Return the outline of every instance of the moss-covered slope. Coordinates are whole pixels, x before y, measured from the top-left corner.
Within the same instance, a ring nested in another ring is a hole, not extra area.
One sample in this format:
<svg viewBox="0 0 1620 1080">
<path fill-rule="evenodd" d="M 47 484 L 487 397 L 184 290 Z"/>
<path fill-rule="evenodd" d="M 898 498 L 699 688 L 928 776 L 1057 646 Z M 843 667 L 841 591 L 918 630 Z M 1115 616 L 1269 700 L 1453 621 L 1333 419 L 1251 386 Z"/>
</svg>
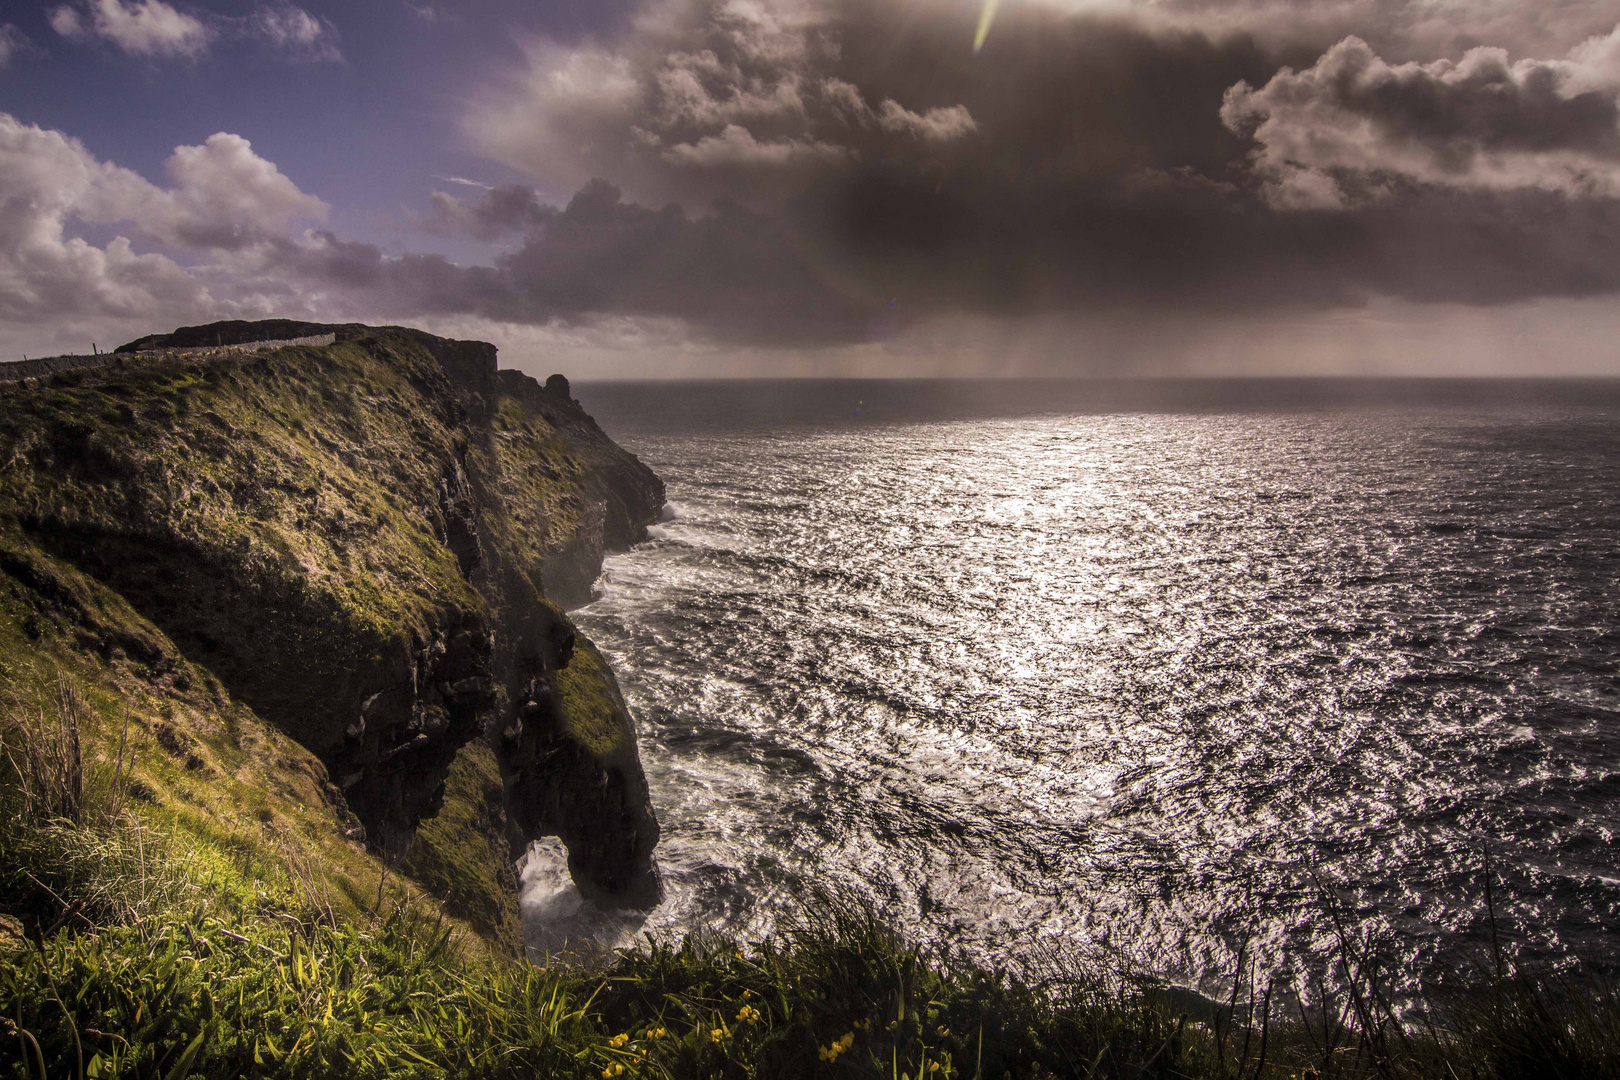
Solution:
<svg viewBox="0 0 1620 1080">
<path fill-rule="evenodd" d="M 494 348 L 403 330 L 342 326 L 332 346 L 123 355 L 102 368 L 0 386 L 0 586 L 12 600 L 0 614 L 1 660 L 53 669 L 67 664 L 175 702 L 197 700 L 168 725 L 210 770 L 229 766 L 247 790 L 275 790 L 290 769 L 309 779 L 303 802 L 320 802 L 335 843 L 362 839 L 374 854 L 399 863 L 451 793 L 457 805 L 404 862 L 445 897 L 471 888 L 511 890 L 510 854 L 540 830 L 568 834 L 574 824 L 511 802 L 536 797 L 515 763 L 490 759 L 539 738 L 531 704 L 561 694 L 596 703 L 598 729 L 634 743 L 621 702 L 576 686 L 574 629 L 546 594 L 548 561 L 582 546 L 595 552 L 594 578 L 607 533 L 634 535 L 659 509 L 636 493 L 609 506 L 594 461 L 611 457 L 662 503 L 656 478 L 591 426 L 560 432 L 538 406 L 547 391 L 496 375 Z M 591 833 L 590 847 L 617 854 L 576 863 L 583 886 L 611 900 L 655 895 L 650 845 L 657 837 L 638 763 L 613 762 L 635 780 Z M 301 757 L 212 764 L 234 723 L 296 748 Z M 456 900 L 459 912 L 493 935 L 510 931 L 513 897 Z M 483 868 L 470 876 L 448 871 L 476 856 Z M 269 332 L 244 323 L 231 330 L 241 340 Z M 487 751 L 463 749 L 489 732 Z M 577 410 L 564 393 L 552 408 Z"/>
</svg>

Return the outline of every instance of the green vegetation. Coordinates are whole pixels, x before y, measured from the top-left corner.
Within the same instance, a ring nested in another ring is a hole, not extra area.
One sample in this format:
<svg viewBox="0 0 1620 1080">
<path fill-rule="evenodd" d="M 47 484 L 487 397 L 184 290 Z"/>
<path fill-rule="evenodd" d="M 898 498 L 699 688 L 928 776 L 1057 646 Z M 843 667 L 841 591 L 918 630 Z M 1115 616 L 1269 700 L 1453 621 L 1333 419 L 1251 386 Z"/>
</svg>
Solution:
<svg viewBox="0 0 1620 1080">
<path fill-rule="evenodd" d="M 0 709 L 13 716 L 54 716 L 61 682 L 79 703 L 85 754 L 93 761 L 124 755 L 132 809 L 158 834 L 250 853 L 257 865 L 302 865 L 344 918 L 376 906 L 379 894 L 438 898 L 460 933 L 469 928 L 498 951 L 518 952 L 521 942 L 498 766 L 465 717 L 423 710 L 439 761 L 413 761 L 400 788 L 369 774 L 356 784 L 353 767 L 386 769 L 390 751 L 416 738 L 408 696 L 425 683 L 425 657 L 448 648 L 458 628 L 499 628 L 510 650 L 546 651 L 567 623 L 541 593 L 542 562 L 567 543 L 584 507 L 582 466 L 544 420 L 517 401 L 497 399 L 486 426 L 478 399 L 452 384 L 424 336 L 383 330 L 338 345 L 123 361 L 0 389 Z M 454 548 L 455 515 L 478 512 L 483 567 L 469 573 Z M 380 690 L 394 703 L 367 723 L 376 747 L 355 752 L 346 741 L 364 702 Z M 349 805 L 335 783 L 351 793 L 402 791 L 397 805 Z M 412 844 L 398 820 L 439 807 Z M 375 852 L 385 846 L 399 864 L 391 870 Z"/>
<path fill-rule="evenodd" d="M 636 755 L 635 740 L 628 713 L 620 697 L 609 666 L 593 643 L 580 639 L 573 660 L 554 677 L 560 700 L 563 733 L 572 741 L 592 755 L 602 767 L 623 766 Z"/>
<path fill-rule="evenodd" d="M 1349 990 L 1289 1023 L 1242 1004 L 1189 1017 L 1150 985 L 1118 974 L 1086 975 L 1067 969 L 1027 982 L 930 955 L 906 944 L 869 911 L 833 902 L 810 906 L 772 942 L 746 944 L 707 935 L 620 952 L 603 968 L 533 965 L 475 949 L 420 894 L 395 892 L 368 908 L 338 903 L 319 879 L 227 842 L 166 831 L 128 801 L 131 777 L 119 761 L 86 762 L 74 754 L 72 691 L 48 724 L 10 717 L 0 827 L 0 985 L 0 1077 L 470 1077 L 833 1078 L 1250 1077 L 1527 1078 L 1620 1076 L 1620 1001 L 1508 974 L 1413 1026 L 1397 1025 L 1345 949 Z"/>
<path fill-rule="evenodd" d="M 471 928 L 514 956 L 522 954 L 522 933 L 517 901 L 518 883 L 505 835 L 505 820 L 502 809 L 502 783 L 494 756 L 483 742 L 473 742 L 462 748 L 450 770 L 443 809 L 420 825 L 414 844 L 400 869 L 442 902 L 449 913 L 467 921 Z"/>
<path fill-rule="evenodd" d="M 510 547 L 531 576 L 536 591 L 544 592 L 539 573 L 545 560 L 564 548 L 574 535 L 585 512 L 583 497 L 584 468 L 566 449 L 549 424 L 512 397 L 501 396 L 491 422 L 493 458 L 489 471 L 495 476 Z"/>
<path fill-rule="evenodd" d="M 15 577 L 0 577 L 0 724 L 11 759 L 0 766 L 49 775 L 30 751 L 43 746 L 73 746 L 79 755 L 82 790 L 96 791 L 107 775 L 117 773 L 117 805 L 107 812 L 142 824 L 141 836 L 168 836 L 182 843 L 228 853 L 240 864 L 243 878 L 274 877 L 292 866 L 317 879 L 337 914 L 348 916 L 374 903 L 386 867 L 341 832 L 343 822 L 320 761 L 230 697 L 207 672 L 182 660 L 162 633 L 140 620 L 117 596 L 63 563 L 35 553 L 28 572 L 36 588 L 27 588 Z M 33 796 L 50 815 L 78 821 L 82 815 L 59 796 Z M 144 643 L 150 664 L 135 657 L 136 640 Z M 9 854 L 0 858 L 0 874 L 12 874 Z M 415 887 L 395 879 L 390 888 L 408 893 Z M 0 902 L 0 912 L 22 913 Z"/>
<path fill-rule="evenodd" d="M 358 343 L 222 357 L 198 366 L 177 360 L 54 376 L 44 388 L 0 390 L 0 506 L 16 545 L 63 558 L 107 583 L 249 697 L 253 708 L 310 749 L 322 752 L 347 725 L 357 676 L 388 671 L 409 648 L 411 636 L 430 637 L 447 605 L 478 613 L 484 605 L 433 528 L 443 478 L 456 462 L 458 420 L 444 375 L 428 352 L 402 341 L 366 347 Z"/>
</svg>

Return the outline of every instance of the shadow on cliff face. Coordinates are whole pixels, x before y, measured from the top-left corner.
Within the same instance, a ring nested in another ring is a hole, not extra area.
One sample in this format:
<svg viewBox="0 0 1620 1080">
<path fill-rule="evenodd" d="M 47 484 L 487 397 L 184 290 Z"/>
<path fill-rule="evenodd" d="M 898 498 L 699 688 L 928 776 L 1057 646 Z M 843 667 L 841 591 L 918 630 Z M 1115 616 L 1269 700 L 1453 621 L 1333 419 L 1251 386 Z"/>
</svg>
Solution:
<svg viewBox="0 0 1620 1080">
<path fill-rule="evenodd" d="M 501 756 L 508 771 L 508 808 L 514 828 L 523 840 L 556 835 L 568 849 L 568 867 L 582 897 L 603 908 L 647 909 L 656 905 L 663 895 L 652 855 L 661 834 L 638 755 L 632 720 L 610 668 L 594 646 L 581 638 L 568 664 L 532 681 L 501 741 Z"/>
<path fill-rule="evenodd" d="M 337 327 L 334 345 L 150 356 L 10 390 L 0 419 L 0 456 L 19 466 L 0 476 L 0 517 L 12 518 L 40 545 L 111 587 L 242 702 L 320 757 L 333 780 L 324 787 L 341 829 L 398 863 L 410 849 L 421 821 L 439 812 L 459 749 L 486 734 L 499 760 L 513 852 L 542 835 L 562 836 L 581 890 L 603 906 L 650 906 L 659 894 L 652 852 L 658 837 L 629 715 L 606 664 L 589 644 L 575 651 L 573 626 L 545 593 L 554 587 L 563 602 L 587 600 L 604 548 L 634 541 L 663 506 L 663 484 L 590 421 L 559 377 L 547 389 L 516 372 L 497 372 L 494 347 L 402 330 Z M 264 329 L 245 323 L 232 336 L 263 337 Z"/>
<path fill-rule="evenodd" d="M 235 697 L 322 759 L 336 785 L 325 788 L 345 832 L 395 860 L 407 850 L 419 821 L 439 810 L 445 775 L 459 747 L 480 734 L 494 697 L 489 621 L 460 568 L 444 512 L 393 524 L 390 513 L 424 500 L 440 474 L 455 474 L 453 423 L 459 411 L 419 406 L 372 425 L 393 432 L 408 425 L 423 428 L 412 467 L 375 468 L 362 480 L 371 429 L 350 422 L 336 403 L 322 423 L 302 401 L 321 381 L 264 364 L 247 373 L 258 400 L 223 385 L 153 405 L 128 376 L 109 393 L 77 395 L 76 402 L 113 397 L 112 423 L 82 423 L 66 435 L 54 424 L 30 455 L 42 496 L 19 522 L 34 542 L 115 590 L 171 639 L 188 659 L 209 668 Z M 353 582 L 356 562 L 389 577 L 415 576 L 438 602 L 378 596 L 379 582 Z M 298 434 L 351 460 L 350 469 L 322 467 L 316 448 L 294 442 Z M 409 565 L 424 542 L 445 547 L 429 575 Z M 404 387 L 362 386 L 400 394 Z"/>
</svg>

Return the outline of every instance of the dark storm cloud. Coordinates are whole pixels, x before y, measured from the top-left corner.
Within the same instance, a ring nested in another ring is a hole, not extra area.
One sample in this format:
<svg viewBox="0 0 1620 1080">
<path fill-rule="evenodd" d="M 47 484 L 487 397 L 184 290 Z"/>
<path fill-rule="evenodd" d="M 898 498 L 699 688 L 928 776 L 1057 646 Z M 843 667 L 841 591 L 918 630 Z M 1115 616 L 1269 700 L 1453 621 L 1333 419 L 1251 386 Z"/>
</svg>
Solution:
<svg viewBox="0 0 1620 1080">
<path fill-rule="evenodd" d="M 424 223 L 429 231 L 445 233 L 464 233 L 482 241 L 492 241 L 513 233 L 527 233 L 539 226 L 554 213 L 554 209 L 542 203 L 534 189 L 518 185 L 488 188 L 477 200 L 466 200 L 442 191 L 433 192 L 430 199 L 434 214 Z"/>
<path fill-rule="evenodd" d="M 777 221 L 722 199 L 708 213 L 692 219 L 673 204 L 657 210 L 623 202 L 617 189 L 601 180 L 588 183 L 564 208 L 539 214 L 540 226 L 519 249 L 487 267 L 461 267 L 438 255 L 388 258 L 372 245 L 345 242 L 328 233 L 315 234 L 309 242 L 282 245 L 275 258 L 293 276 L 334 286 L 386 312 L 476 315 L 500 321 L 535 324 L 605 315 L 664 316 L 687 319 L 720 340 L 764 341 L 779 344 L 820 344 L 858 339 L 867 332 L 871 311 L 821 282 Z"/>
<path fill-rule="evenodd" d="M 616 230 L 566 233 L 543 227 L 503 269 L 517 284 L 514 295 L 550 313 L 573 308 L 682 316 L 719 337 L 796 341 L 822 310 L 865 313 L 828 323 L 823 336 L 837 338 L 940 313 L 1034 314 L 1121 306 L 1240 309 L 1357 304 L 1374 295 L 1483 304 L 1610 291 L 1619 285 L 1608 254 L 1620 213 L 1610 181 L 1620 152 L 1613 38 L 1592 39 L 1558 61 L 1518 61 L 1484 48 L 1451 62 L 1388 64 L 1359 39 L 1330 43 L 1194 30 L 1118 17 L 1083 17 L 1036 4 L 1004 6 L 982 52 L 970 49 L 977 6 L 717 2 L 664 4 L 622 48 L 538 54 L 516 111 L 485 113 L 488 149 L 554 183 L 590 168 L 621 177 L 635 199 L 700 208 L 716 195 L 748 200 L 755 213 L 731 217 L 724 249 L 693 247 L 687 234 L 712 228 L 670 210 L 619 209 L 665 223 L 619 243 Z M 760 280 L 805 284 L 755 292 L 777 315 L 724 299 L 753 264 Z M 570 287 L 566 267 L 581 266 L 589 286 Z M 671 264 L 691 277 L 660 275 Z"/>
<path fill-rule="evenodd" d="M 980 4 L 820 0 L 653 0 L 608 43 L 531 45 L 528 66 L 470 126 L 486 153 L 534 179 L 465 197 L 435 192 L 425 227 L 507 246 L 485 266 L 460 266 L 439 255 L 392 255 L 325 231 L 287 235 L 289 221 L 318 218 L 325 209 L 231 135 L 177 151 L 169 189 L 144 185 L 56 133 L 11 125 L 28 199 L 13 199 L 19 280 L 69 280 L 109 311 L 137 310 L 148 294 L 237 308 L 448 316 L 534 325 L 634 318 L 684 323 L 696 338 L 768 346 L 870 341 L 939 315 L 1042 316 L 1094 312 L 1252 312 L 1356 306 L 1381 297 L 1484 305 L 1615 292 L 1620 219 L 1620 32 L 1572 42 L 1551 60 L 1480 48 L 1445 59 L 1403 59 L 1422 35 L 1391 12 L 1464 11 L 1458 4 L 1157 4 L 1138 14 L 1076 15 L 1042 3 L 1005 3 L 981 50 L 972 48 Z M 190 268 L 121 247 L 82 248 L 62 230 L 70 220 L 136 223 L 135 234 L 208 251 L 211 265 Z M 1323 38 L 1359 12 L 1391 17 L 1380 38 Z M 15 291 L 18 310 L 47 311 L 43 288 Z M 1405 28 L 1414 36 L 1388 60 L 1379 52 Z M 1524 11 L 1498 2 L 1491 18 Z"/>
</svg>

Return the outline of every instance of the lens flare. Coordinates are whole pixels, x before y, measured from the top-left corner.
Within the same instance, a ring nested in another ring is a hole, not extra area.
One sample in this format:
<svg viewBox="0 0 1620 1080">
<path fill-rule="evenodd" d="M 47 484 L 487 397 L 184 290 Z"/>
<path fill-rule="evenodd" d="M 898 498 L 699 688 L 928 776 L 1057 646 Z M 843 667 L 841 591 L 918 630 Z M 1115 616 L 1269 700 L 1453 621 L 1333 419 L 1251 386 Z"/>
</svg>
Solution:
<svg viewBox="0 0 1620 1080">
<path fill-rule="evenodd" d="M 983 6 L 975 34 L 973 49 L 976 54 L 982 47 L 990 29 L 998 9 L 1000 0 L 984 0 Z"/>
</svg>

